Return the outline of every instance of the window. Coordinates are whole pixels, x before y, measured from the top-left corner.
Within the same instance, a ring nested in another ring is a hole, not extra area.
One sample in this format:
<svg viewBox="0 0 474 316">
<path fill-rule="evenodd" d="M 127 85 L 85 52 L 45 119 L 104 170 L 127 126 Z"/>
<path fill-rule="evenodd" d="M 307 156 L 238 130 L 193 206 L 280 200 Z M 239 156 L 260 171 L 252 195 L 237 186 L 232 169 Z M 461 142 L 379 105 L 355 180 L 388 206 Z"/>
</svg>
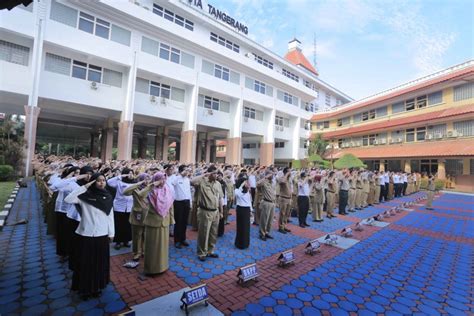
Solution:
<svg viewBox="0 0 474 316">
<path fill-rule="evenodd" d="M 285 143 L 283 142 L 275 142 L 275 148 L 283 148 L 285 147 Z"/>
<path fill-rule="evenodd" d="M 433 174 L 437 172 L 438 170 L 438 163 L 437 159 L 430 159 L 432 160 L 427 159 L 425 160 L 421 160 L 420 165 L 420 171 L 423 173 L 429 173 Z"/>
<path fill-rule="evenodd" d="M 87 14 L 83 12 L 80 12 L 79 23 L 79 29 L 89 33 L 92 34 L 94 33 L 94 22 L 95 18 L 91 15 Z"/>
<path fill-rule="evenodd" d="M 416 108 L 423 108 L 427 106 L 427 97 L 425 94 L 424 96 L 420 96 L 416 98 Z"/>
<path fill-rule="evenodd" d="M 265 83 L 255 80 L 254 83 L 254 90 L 257 92 L 264 94 L 266 94 L 266 87 Z"/>
<path fill-rule="evenodd" d="M 338 119 L 337 121 L 337 125 L 338 127 L 342 126 L 342 119 Z"/>
<path fill-rule="evenodd" d="M 102 74 L 102 68 L 97 66 L 91 65 L 89 63 L 88 76 L 88 80 L 90 81 L 101 82 Z"/>
<path fill-rule="evenodd" d="M 326 106 L 330 106 L 331 104 L 331 95 L 326 93 L 325 98 L 325 102 Z"/>
<path fill-rule="evenodd" d="M 413 142 L 415 139 L 415 129 L 413 128 L 409 129 L 406 129 L 406 142 Z"/>
<path fill-rule="evenodd" d="M 70 76 L 71 74 L 71 59 L 56 55 L 50 53 L 46 53 L 45 66 L 45 70 L 48 71 L 64 75 Z"/>
<path fill-rule="evenodd" d="M 89 14 L 80 11 L 79 18 L 79 24 L 78 29 L 82 30 L 91 34 L 94 34 L 105 39 L 110 39 L 110 32 L 111 24 L 108 22 L 99 18 L 97 18 Z"/>
<path fill-rule="evenodd" d="M 364 146 L 368 146 L 369 144 L 369 139 L 368 135 L 366 135 L 362 137 L 362 145 Z"/>
<path fill-rule="evenodd" d="M 96 24 L 95 35 L 107 39 L 109 39 L 110 27 L 110 23 L 105 21 L 98 18 L 96 20 Z"/>
<path fill-rule="evenodd" d="M 238 53 L 240 52 L 240 49 L 239 45 L 236 44 L 231 41 L 219 36 L 215 33 L 211 32 L 210 35 L 210 40 Z"/>
<path fill-rule="evenodd" d="M 252 108 L 246 107 L 244 107 L 244 117 L 254 119 L 256 119 L 256 110 Z"/>
<path fill-rule="evenodd" d="M 255 54 L 253 54 L 254 56 L 254 60 L 266 67 L 270 69 L 273 69 L 274 67 L 273 63 L 262 57 Z"/>
<path fill-rule="evenodd" d="M 369 113 L 369 119 L 375 119 L 376 115 L 376 111 L 374 110 L 370 110 Z"/>
<path fill-rule="evenodd" d="M 246 144 L 243 144 L 243 148 L 246 149 L 253 149 L 257 148 L 257 144 L 255 143 L 250 143 Z"/>
<path fill-rule="evenodd" d="M 474 98 L 474 82 L 470 82 L 465 84 L 453 87 L 454 92 L 454 96 L 453 99 L 455 102 L 464 100 Z"/>
<path fill-rule="evenodd" d="M 374 145 L 376 139 L 378 135 L 376 134 L 372 134 L 370 135 L 369 136 L 369 145 Z"/>
<path fill-rule="evenodd" d="M 163 43 L 160 43 L 160 49 L 159 54 L 160 58 L 179 64 L 180 62 L 180 58 L 181 52 L 180 50 Z"/>
<path fill-rule="evenodd" d="M 428 95 L 428 105 L 434 105 L 442 103 L 443 94 L 442 91 L 439 91 L 432 93 Z"/>
<path fill-rule="evenodd" d="M 367 121 L 369 118 L 369 112 L 363 112 L 362 115 L 362 121 Z"/>
<path fill-rule="evenodd" d="M 214 76 L 218 78 L 222 79 L 226 81 L 229 81 L 229 72 L 230 72 L 228 68 L 215 64 L 214 71 Z"/>
<path fill-rule="evenodd" d="M 80 79 L 86 79 L 87 71 L 87 64 L 82 62 L 77 61 L 73 61 L 72 77 L 74 77 Z"/>
<path fill-rule="evenodd" d="M 282 69 L 282 74 L 287 77 L 297 82 L 299 82 L 299 77 L 295 74 L 285 69 Z"/>
<path fill-rule="evenodd" d="M 166 99 L 170 99 L 171 92 L 171 88 L 169 85 L 158 83 L 159 82 L 150 81 L 150 90 L 149 94 L 154 96 L 161 97 Z"/>
<path fill-rule="evenodd" d="M 392 114 L 403 112 L 405 109 L 404 102 L 398 102 L 400 103 L 396 103 L 392 105 Z"/>
<path fill-rule="evenodd" d="M 284 92 L 284 97 L 283 101 L 290 104 L 293 104 L 293 96 L 290 94 L 286 92 Z"/>
<path fill-rule="evenodd" d="M 454 130 L 458 133 L 458 136 L 474 136 L 474 120 L 468 120 L 466 121 L 454 122 L 453 125 Z"/>
<path fill-rule="evenodd" d="M 18 45 L 13 43 L 0 40 L 0 60 L 4 60 L 4 61 L 12 63 L 21 65 L 28 66 L 29 52 L 29 48 L 24 46 Z"/>
<path fill-rule="evenodd" d="M 410 99 L 405 101 L 405 109 L 406 111 L 410 111 L 415 109 L 415 99 Z"/>
<path fill-rule="evenodd" d="M 421 141 L 425 140 L 426 132 L 426 128 L 424 127 L 418 127 L 416 130 L 416 139 L 417 141 Z"/>
<path fill-rule="evenodd" d="M 220 103 L 219 99 L 214 98 L 207 96 L 205 96 L 204 99 L 204 108 L 215 110 L 219 111 L 219 103 Z"/>
<path fill-rule="evenodd" d="M 153 5 L 153 13 L 154 13 L 161 17 L 165 18 L 165 19 L 189 30 L 192 31 L 194 30 L 194 23 L 191 21 L 185 18 L 178 15 L 167 9 L 165 9 L 161 6 L 155 3 Z"/>
<path fill-rule="evenodd" d="M 280 116 L 275 116 L 275 125 L 279 126 L 283 126 L 284 124 L 284 118 Z"/>
</svg>

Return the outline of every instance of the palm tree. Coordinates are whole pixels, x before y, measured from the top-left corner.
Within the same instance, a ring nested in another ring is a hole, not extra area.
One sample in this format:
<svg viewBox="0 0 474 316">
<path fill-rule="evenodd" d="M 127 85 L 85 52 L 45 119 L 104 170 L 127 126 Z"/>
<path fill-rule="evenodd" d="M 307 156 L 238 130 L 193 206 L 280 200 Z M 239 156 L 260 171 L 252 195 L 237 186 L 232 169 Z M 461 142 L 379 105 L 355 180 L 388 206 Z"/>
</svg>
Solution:
<svg viewBox="0 0 474 316">
<path fill-rule="evenodd" d="M 310 143 L 308 147 L 308 156 L 315 155 L 319 155 L 319 156 L 324 158 L 325 152 L 326 154 L 328 142 L 322 138 L 322 133 L 317 133 L 319 134 L 315 134 L 314 138 L 310 140 Z"/>
</svg>

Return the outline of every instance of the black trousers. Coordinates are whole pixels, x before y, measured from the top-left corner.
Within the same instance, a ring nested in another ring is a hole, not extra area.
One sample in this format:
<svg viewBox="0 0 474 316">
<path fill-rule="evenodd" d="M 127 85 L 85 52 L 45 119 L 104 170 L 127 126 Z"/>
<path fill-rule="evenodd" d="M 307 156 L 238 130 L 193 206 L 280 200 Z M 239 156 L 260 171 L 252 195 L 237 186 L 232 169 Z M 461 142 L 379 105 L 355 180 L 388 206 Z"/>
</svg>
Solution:
<svg viewBox="0 0 474 316">
<path fill-rule="evenodd" d="M 190 200 L 182 200 L 180 201 L 174 201 L 173 205 L 174 207 L 174 217 L 175 221 L 174 230 L 174 243 L 182 242 L 186 241 L 186 230 L 188 218 L 190 210 Z"/>
<path fill-rule="evenodd" d="M 327 189 L 324 189 L 324 198 L 323 211 L 326 212 L 327 212 Z"/>
<path fill-rule="evenodd" d="M 298 196 L 297 198 L 298 212 L 299 224 L 301 225 L 306 224 L 306 219 L 308 214 L 309 208 L 309 197 L 307 196 Z"/>
<path fill-rule="evenodd" d="M 346 190 L 340 190 L 339 193 L 339 214 L 343 214 L 347 212 L 345 211 L 348 201 L 348 191 Z"/>
<path fill-rule="evenodd" d="M 237 204 L 236 211 L 236 227 L 235 246 L 240 249 L 245 249 L 249 247 L 250 241 L 250 207 L 242 207 Z"/>
<path fill-rule="evenodd" d="M 405 196 L 406 195 L 406 191 L 408 183 L 406 182 L 404 182 L 403 185 L 403 195 Z"/>
<path fill-rule="evenodd" d="M 256 188 L 251 187 L 250 190 L 251 195 L 252 199 L 252 204 L 255 200 Z"/>
<path fill-rule="evenodd" d="M 401 183 L 397 183 L 396 185 L 395 183 L 395 197 L 400 197 L 401 195 L 402 189 L 402 185 Z"/>
<path fill-rule="evenodd" d="M 384 196 L 384 200 L 386 201 L 388 200 L 389 184 L 390 183 L 385 183 Z"/>
<path fill-rule="evenodd" d="M 380 189 L 379 202 L 382 202 L 383 198 L 385 201 L 386 199 L 384 199 L 385 196 L 385 185 L 380 185 Z"/>
</svg>

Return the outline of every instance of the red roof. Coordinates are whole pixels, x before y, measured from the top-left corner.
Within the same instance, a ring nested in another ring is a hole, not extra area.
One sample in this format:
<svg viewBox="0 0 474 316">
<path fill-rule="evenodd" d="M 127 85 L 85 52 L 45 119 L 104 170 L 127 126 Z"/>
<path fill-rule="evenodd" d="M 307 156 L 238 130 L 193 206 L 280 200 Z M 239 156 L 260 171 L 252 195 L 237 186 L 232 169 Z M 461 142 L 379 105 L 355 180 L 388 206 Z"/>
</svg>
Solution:
<svg viewBox="0 0 474 316">
<path fill-rule="evenodd" d="M 435 157 L 474 156 L 474 142 L 472 138 L 468 138 L 466 139 L 446 140 L 429 142 L 429 141 L 379 146 L 353 148 L 338 150 L 334 150 L 331 157 L 331 153 L 324 155 L 328 159 L 339 159 L 343 154 L 350 153 L 362 159 L 379 159 L 396 158 Z"/>
<path fill-rule="evenodd" d="M 466 68 L 448 73 L 445 75 L 441 75 L 433 79 L 424 81 L 418 84 L 413 85 L 406 88 L 396 90 L 378 97 L 376 97 L 366 101 L 362 101 L 359 103 L 356 101 L 354 105 L 350 106 L 331 112 L 316 114 L 312 116 L 312 121 L 330 118 L 334 118 L 341 115 L 341 114 L 355 110 L 372 105 L 382 102 L 385 102 L 390 100 L 401 95 L 406 94 L 444 82 L 457 79 L 461 79 L 462 77 L 466 77 L 474 74 L 474 65 Z"/>
<path fill-rule="evenodd" d="M 290 51 L 286 54 L 284 58 L 294 65 L 298 65 L 302 66 L 309 71 L 315 74 L 315 75 L 319 75 L 315 68 L 310 63 L 299 49 L 295 49 Z"/>
<path fill-rule="evenodd" d="M 420 114 L 407 117 L 384 120 L 380 122 L 347 128 L 331 132 L 323 133 L 323 137 L 327 139 L 347 135 L 351 135 L 360 133 L 385 129 L 398 126 L 405 126 L 411 124 L 442 119 L 449 117 L 459 116 L 474 113 L 474 103 L 469 105 L 456 107 L 427 113 L 420 113 Z"/>
</svg>

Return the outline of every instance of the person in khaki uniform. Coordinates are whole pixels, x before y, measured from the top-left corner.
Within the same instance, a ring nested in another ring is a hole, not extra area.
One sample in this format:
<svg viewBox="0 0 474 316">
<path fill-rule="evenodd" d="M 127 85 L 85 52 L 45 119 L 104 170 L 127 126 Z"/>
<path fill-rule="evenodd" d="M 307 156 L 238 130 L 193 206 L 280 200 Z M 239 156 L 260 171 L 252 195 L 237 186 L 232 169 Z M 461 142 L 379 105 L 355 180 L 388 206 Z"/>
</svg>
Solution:
<svg viewBox="0 0 474 316">
<path fill-rule="evenodd" d="M 276 193 L 274 188 L 272 184 L 273 176 L 273 172 L 267 170 L 264 174 L 264 178 L 257 182 L 257 192 L 260 192 L 261 200 L 258 206 L 260 210 L 259 227 L 259 236 L 261 240 L 273 239 L 270 233 L 271 231 L 272 222 L 274 217 L 274 213 L 276 197 Z"/>
<path fill-rule="evenodd" d="M 350 174 L 349 181 L 350 185 L 348 197 L 348 211 L 351 212 L 355 212 L 356 204 L 356 173 L 358 173 L 354 170 L 352 170 Z"/>
<path fill-rule="evenodd" d="M 329 218 L 338 217 L 333 214 L 333 210 L 335 207 L 335 191 L 336 187 L 335 183 L 336 181 L 334 175 L 334 171 L 331 171 L 328 176 L 327 183 L 328 187 L 326 195 L 327 201 L 327 217 Z"/>
<path fill-rule="evenodd" d="M 433 200 L 435 192 L 435 186 L 434 177 L 431 175 L 430 175 L 428 180 L 427 195 L 427 199 L 425 207 L 428 210 L 433 210 L 432 205 Z"/>
<path fill-rule="evenodd" d="M 228 219 L 229 214 L 231 209 L 233 205 L 234 197 L 234 184 L 232 181 L 232 171 L 228 170 L 224 172 L 224 180 L 226 185 L 227 199 L 227 205 L 224 209 L 224 221 L 225 225 L 229 224 Z"/>
<path fill-rule="evenodd" d="M 218 258 L 218 254 L 214 252 L 217 239 L 218 227 L 219 219 L 223 214 L 222 200 L 223 196 L 221 185 L 217 180 L 217 168 L 212 165 L 207 170 L 205 174 L 192 179 L 191 184 L 199 191 L 197 205 L 198 203 L 198 213 L 197 211 L 198 225 L 197 254 L 200 261 L 205 261 L 206 257 Z"/>
<path fill-rule="evenodd" d="M 414 191 L 414 175 L 412 174 L 408 174 L 407 178 L 408 182 L 407 186 L 406 195 L 411 195 Z"/>
<path fill-rule="evenodd" d="M 276 179 L 280 189 L 279 194 L 279 206 L 280 210 L 279 219 L 279 232 L 285 234 L 288 232 L 291 232 L 291 230 L 287 229 L 286 226 L 290 213 L 291 204 L 292 192 L 290 188 L 290 179 L 291 173 L 289 168 L 285 167 L 283 170 L 283 176 Z"/>
<path fill-rule="evenodd" d="M 311 205 L 313 222 L 323 222 L 322 212 L 323 214 L 324 196 L 324 192 L 323 187 L 321 183 L 321 175 L 315 175 L 311 185 L 310 194 L 310 201 Z"/>
<path fill-rule="evenodd" d="M 375 202 L 376 190 L 376 186 L 373 173 L 369 173 L 368 179 L 369 185 L 369 193 L 367 199 L 367 203 L 370 207 L 371 206 L 376 203 Z"/>
<path fill-rule="evenodd" d="M 362 188 L 363 190 L 362 184 L 362 180 L 361 171 L 358 171 L 356 174 L 356 191 L 355 206 L 356 210 L 362 210 Z"/>
<path fill-rule="evenodd" d="M 370 186 L 368 178 L 368 173 L 366 172 L 364 172 L 362 178 L 362 187 L 361 204 L 362 208 L 366 208 L 368 205 L 368 197 L 370 190 Z"/>
<path fill-rule="evenodd" d="M 381 192 L 381 186 L 379 185 L 380 181 L 380 176 L 378 171 L 375 171 L 373 178 L 374 186 L 375 186 L 374 197 L 373 203 L 375 204 L 379 204 L 379 200 Z"/>
<path fill-rule="evenodd" d="M 133 206 L 131 211 L 129 220 L 132 228 L 132 244 L 133 260 L 138 261 L 144 254 L 144 250 L 145 228 L 144 223 L 149 207 L 149 203 L 147 196 L 150 190 L 146 188 L 150 179 L 150 175 L 143 173 L 138 176 L 138 182 L 130 186 L 123 191 L 125 196 L 133 195 Z"/>
<path fill-rule="evenodd" d="M 150 203 L 148 211 L 144 221 L 145 229 L 145 242 L 144 275 L 152 275 L 165 272 L 169 267 L 169 226 L 174 223 L 174 218 L 172 205 L 173 203 L 173 191 L 171 187 L 166 184 L 166 175 L 161 172 L 157 172 L 153 177 L 153 182 L 142 191 L 140 195 L 147 195 Z"/>
<path fill-rule="evenodd" d="M 261 211 L 259 206 L 262 199 L 262 195 L 258 188 L 258 186 L 257 184 L 255 191 L 255 200 L 253 201 L 254 215 L 254 225 L 259 225 L 260 223 L 260 219 Z M 254 173 L 256 173 L 256 177 L 257 181 L 261 180 L 262 174 L 261 176 L 260 170 L 258 170 Z"/>
</svg>

